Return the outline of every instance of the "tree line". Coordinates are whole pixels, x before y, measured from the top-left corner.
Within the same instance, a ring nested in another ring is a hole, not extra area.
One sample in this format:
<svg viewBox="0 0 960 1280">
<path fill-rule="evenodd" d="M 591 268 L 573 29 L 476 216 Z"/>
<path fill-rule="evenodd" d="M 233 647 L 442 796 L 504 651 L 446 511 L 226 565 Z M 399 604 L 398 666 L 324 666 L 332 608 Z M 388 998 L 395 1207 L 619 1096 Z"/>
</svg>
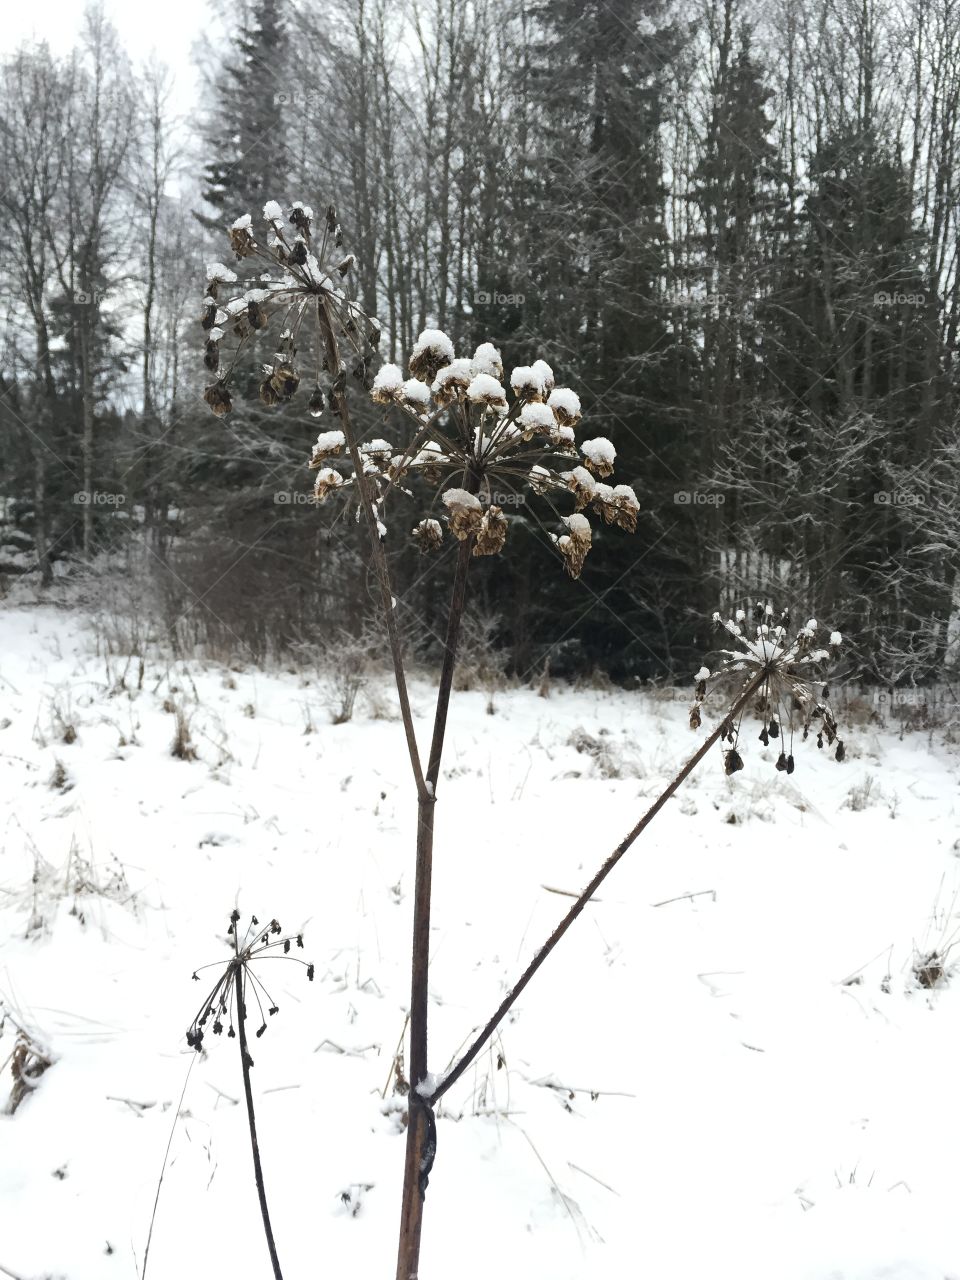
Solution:
<svg viewBox="0 0 960 1280">
<path fill-rule="evenodd" d="M 681 679 L 710 638 L 704 619 L 760 597 L 826 616 L 853 640 L 863 675 L 895 684 L 938 679 L 955 659 L 960 517 L 957 381 L 960 13 L 951 0 L 789 0 L 772 11 L 753 0 L 494 0 L 256 2 L 224 7 L 195 120 L 176 118 L 164 69 L 131 67 L 101 11 L 90 9 L 78 48 L 67 58 L 25 45 L 0 70 L 0 289 L 4 318 L 0 351 L 0 576 L 111 573 L 127 580 L 156 624 L 177 646 L 213 645 L 266 659 L 345 631 L 360 636 L 373 599 L 351 587 L 365 546 L 350 515 L 309 508 L 305 462 L 316 426 L 303 395 L 284 413 L 265 413 L 252 383 L 227 421 L 206 414 L 200 325 L 206 261 L 228 261 L 225 227 L 270 200 L 337 205 L 357 299 L 382 325 L 381 357 L 401 362 L 424 327 L 445 329 L 460 354 L 493 340 L 508 367 L 543 357 L 580 394 L 590 435 L 607 435 L 618 448 L 618 474 L 641 498 L 637 538 L 598 535 L 581 584 L 545 570 L 552 515 L 527 494 L 504 495 L 515 555 L 478 571 L 476 603 L 517 675 L 604 669 L 616 678 Z M 442 556 L 426 564 L 408 542 L 399 499 L 389 541 L 412 647 L 438 646 L 435 622 L 453 567 Z M 356 379 L 356 417 L 366 434 L 393 438 L 360 384 Z"/>
</svg>

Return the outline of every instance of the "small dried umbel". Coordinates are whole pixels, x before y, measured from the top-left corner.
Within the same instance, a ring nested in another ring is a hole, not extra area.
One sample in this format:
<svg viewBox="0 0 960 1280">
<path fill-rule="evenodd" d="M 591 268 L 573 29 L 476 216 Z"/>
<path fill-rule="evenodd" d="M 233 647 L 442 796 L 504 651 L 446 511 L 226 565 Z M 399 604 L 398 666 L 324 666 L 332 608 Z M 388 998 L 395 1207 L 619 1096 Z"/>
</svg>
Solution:
<svg viewBox="0 0 960 1280">
<path fill-rule="evenodd" d="M 305 966 L 310 982 L 314 977 L 314 965 L 291 954 L 292 948 L 303 949 L 303 933 L 285 935 L 276 918 L 263 927 L 256 916 L 252 916 L 242 939 L 238 935 L 239 911 L 233 910 L 226 936 L 234 952 L 228 960 L 201 966 L 192 975 L 194 981 L 200 981 L 200 973 L 206 969 L 219 968 L 222 972 L 192 1021 L 186 1035 L 188 1045 L 200 1052 L 208 1028 L 215 1035 L 222 1035 L 225 1025 L 228 1038 L 236 1037 L 236 1019 L 241 1013 L 235 1003 L 236 975 L 240 974 L 245 1016 L 249 1011 L 248 991 L 253 993 L 253 998 L 260 1015 L 260 1024 L 255 1034 L 259 1038 L 266 1030 L 268 1017 L 273 1016 L 280 1010 L 252 966 L 259 960 L 278 953 Z"/>
<path fill-rule="evenodd" d="M 339 250 L 340 225 L 327 219 L 317 244 L 312 234 L 313 211 L 297 201 L 285 215 L 278 201 L 268 201 L 262 210 L 266 226 L 263 236 L 255 234 L 251 214 L 241 215 L 229 229 L 229 243 L 235 257 L 249 274 L 241 281 L 235 271 L 217 262 L 209 264 L 200 322 L 207 337 L 204 350 L 205 367 L 219 375 L 220 382 L 206 389 L 203 397 L 219 417 L 231 412 L 232 404 L 226 390 L 244 345 L 270 328 L 275 315 L 283 318 L 272 361 L 264 366 L 259 388 L 259 400 L 268 408 L 294 399 L 302 379 L 297 360 L 304 324 L 317 330 L 320 301 L 332 314 L 348 349 L 352 349 L 353 365 L 365 378 L 366 360 L 380 336 L 379 326 L 345 293 L 342 281 L 351 264 Z M 325 405 L 317 369 L 307 407 L 312 416 L 320 416 Z M 219 340 L 227 330 L 238 340 L 232 351 L 221 353 Z M 313 347 L 318 353 L 322 344 L 317 333 Z"/>
<path fill-rule="evenodd" d="M 699 728 L 702 722 L 701 706 L 710 695 L 721 698 L 721 710 L 735 702 L 749 684 L 758 683 L 754 709 L 761 724 L 758 739 L 765 748 L 773 741 L 781 745 L 775 764 L 777 772 L 794 773 L 793 738 L 798 731 L 804 741 L 814 728 L 818 747 L 833 747 L 835 761 L 842 762 L 846 753 L 827 696 L 826 668 L 842 654 L 843 640 L 839 632 L 831 632 L 826 647 L 819 640 L 819 623 L 813 618 L 791 636 L 789 612 L 777 614 L 772 604 L 760 602 L 754 607 L 754 626 L 748 626 L 746 609 L 737 609 L 733 618 L 723 620 L 719 612 L 713 614 L 714 627 L 731 638 L 737 647 L 718 650 L 712 670 L 703 666 L 695 675 L 695 701 L 690 713 L 690 728 Z M 738 749 L 743 713 L 735 726 L 728 716 L 723 725 L 722 740 L 730 744 L 724 754 L 724 771 L 729 775 L 745 767 Z"/>
<path fill-rule="evenodd" d="M 218 968 L 222 971 L 187 1030 L 188 1046 L 201 1053 L 208 1028 L 217 1037 L 226 1029 L 227 1038 L 236 1038 L 243 1077 L 252 1156 L 262 1221 L 275 1280 L 283 1280 L 269 1214 L 258 1139 L 250 1073 L 255 1063 L 249 1049 L 247 1021 L 255 1006 L 258 1024 L 253 1035 L 258 1039 L 266 1033 L 268 1021 L 280 1011 L 254 968 L 258 961 L 286 957 L 305 967 L 308 980 L 314 980 L 314 965 L 290 953 L 293 948 L 303 949 L 303 933 L 285 935 L 276 918 L 264 925 L 253 915 L 241 940 L 238 930 L 240 914 L 235 908 L 231 915 L 226 937 L 233 953 L 227 961 L 203 966 L 192 974 L 199 983 L 201 970 Z"/>
</svg>

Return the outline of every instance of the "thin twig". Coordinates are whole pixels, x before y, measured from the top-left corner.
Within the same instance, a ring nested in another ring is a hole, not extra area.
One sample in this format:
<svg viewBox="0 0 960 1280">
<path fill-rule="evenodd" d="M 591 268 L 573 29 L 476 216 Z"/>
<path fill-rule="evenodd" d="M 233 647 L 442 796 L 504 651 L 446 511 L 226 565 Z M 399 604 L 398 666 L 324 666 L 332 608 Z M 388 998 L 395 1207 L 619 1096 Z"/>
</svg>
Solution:
<svg viewBox="0 0 960 1280">
<path fill-rule="evenodd" d="M 692 900 L 697 897 L 701 896 L 710 895 L 713 901 L 716 902 L 716 889 L 702 891 L 688 892 L 650 905 L 656 908 L 683 900 Z"/>
<path fill-rule="evenodd" d="M 196 1058 L 195 1053 L 191 1058 L 181 1095 L 176 1108 L 168 1139 L 154 1201 L 145 1249 L 141 1276 L 141 1280 L 146 1280 L 146 1276 L 149 1253 L 158 1205 L 162 1183 L 165 1173 L 176 1126 L 178 1120 L 189 1081 Z"/>
</svg>

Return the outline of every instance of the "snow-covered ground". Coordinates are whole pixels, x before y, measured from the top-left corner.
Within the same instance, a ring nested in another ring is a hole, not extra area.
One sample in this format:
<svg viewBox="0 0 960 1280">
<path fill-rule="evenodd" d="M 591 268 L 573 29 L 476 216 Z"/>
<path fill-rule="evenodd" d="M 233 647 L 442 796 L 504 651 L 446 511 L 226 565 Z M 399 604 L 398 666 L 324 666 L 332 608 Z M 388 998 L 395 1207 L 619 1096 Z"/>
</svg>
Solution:
<svg viewBox="0 0 960 1280">
<path fill-rule="evenodd" d="M 392 1276 L 403 1158 L 402 1107 L 390 1090 L 392 1063 L 405 1023 L 414 811 L 399 723 L 373 715 L 362 696 L 351 723 L 332 725 L 317 678 L 148 659 L 139 690 L 137 665 L 95 656 L 92 638 L 77 613 L 10 608 L 0 616 L 0 998 L 55 1059 L 13 1116 L 0 1116 L 0 1275 L 134 1280 L 140 1266 L 167 1143 L 173 1131 L 147 1268 L 151 1280 L 270 1273 L 257 1212 L 235 1040 L 209 1038 L 199 1059 L 186 1048 L 184 1035 L 203 990 L 190 980 L 196 966 L 226 956 L 225 928 L 234 905 L 304 934 L 316 981 L 292 963 L 263 966 L 280 1011 L 252 1052 L 263 1161 L 285 1279 Z M 718 749 L 620 865 L 536 980 L 497 1041 L 442 1104 L 437 1159 L 426 1200 L 423 1280 L 957 1280 L 960 1277 L 960 977 L 925 990 L 911 974 L 915 957 L 960 936 L 959 748 L 940 737 L 844 726 L 848 762 L 839 766 L 811 741 L 788 780 L 747 734 L 746 771 L 726 780 Z M 455 695 L 439 806 L 433 933 L 431 1065 L 436 1073 L 491 1010 L 577 891 L 697 741 L 687 727 L 686 702 L 603 690 L 498 693 L 493 716 L 481 691 Z M 179 706 L 189 719 L 197 760 L 169 752 Z M 432 690 L 414 683 L 416 711 L 425 725 Z M 391 695 L 386 676 L 376 684 L 381 717 Z M 0 1043 L 0 1064 L 13 1047 L 9 1021 Z M 12 1083 L 8 1064 L 0 1078 L 0 1109 Z"/>
</svg>

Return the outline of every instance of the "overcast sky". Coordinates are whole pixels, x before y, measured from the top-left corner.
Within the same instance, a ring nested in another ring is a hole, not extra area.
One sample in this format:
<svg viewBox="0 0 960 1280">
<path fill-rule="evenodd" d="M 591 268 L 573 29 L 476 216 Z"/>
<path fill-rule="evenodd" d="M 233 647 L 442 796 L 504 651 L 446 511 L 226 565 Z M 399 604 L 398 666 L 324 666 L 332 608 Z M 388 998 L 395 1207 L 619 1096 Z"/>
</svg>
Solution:
<svg viewBox="0 0 960 1280">
<path fill-rule="evenodd" d="M 153 51 L 169 66 L 175 78 L 173 102 L 178 113 L 188 114 L 196 96 L 196 75 L 191 60 L 191 48 L 211 18 L 206 0 L 103 0 L 106 14 L 118 32 L 121 43 L 134 63 L 146 60 Z M 0 33 L 0 51 L 6 53 L 17 47 L 23 40 L 33 38 L 45 40 L 57 54 L 66 52 L 74 45 L 82 23 L 87 0 L 41 0 L 40 4 L 21 1 L 18 5 L 6 5 Z"/>
</svg>

